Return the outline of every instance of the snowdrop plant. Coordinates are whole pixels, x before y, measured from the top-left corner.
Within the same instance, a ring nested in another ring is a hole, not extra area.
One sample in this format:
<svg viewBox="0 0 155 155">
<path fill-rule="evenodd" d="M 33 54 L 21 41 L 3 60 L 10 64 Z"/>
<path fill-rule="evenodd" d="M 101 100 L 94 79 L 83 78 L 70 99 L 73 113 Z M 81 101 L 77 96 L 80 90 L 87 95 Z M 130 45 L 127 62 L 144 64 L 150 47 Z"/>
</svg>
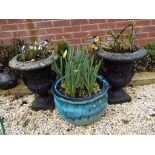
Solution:
<svg viewBox="0 0 155 155">
<path fill-rule="evenodd" d="M 19 57 L 19 61 L 25 62 L 26 61 L 36 61 L 47 58 L 49 56 L 53 54 L 55 50 L 55 45 L 53 43 L 49 42 L 46 40 L 47 41 L 36 42 L 32 44 L 24 44 L 26 45 L 22 46 L 21 51 L 21 53 Z"/>
</svg>

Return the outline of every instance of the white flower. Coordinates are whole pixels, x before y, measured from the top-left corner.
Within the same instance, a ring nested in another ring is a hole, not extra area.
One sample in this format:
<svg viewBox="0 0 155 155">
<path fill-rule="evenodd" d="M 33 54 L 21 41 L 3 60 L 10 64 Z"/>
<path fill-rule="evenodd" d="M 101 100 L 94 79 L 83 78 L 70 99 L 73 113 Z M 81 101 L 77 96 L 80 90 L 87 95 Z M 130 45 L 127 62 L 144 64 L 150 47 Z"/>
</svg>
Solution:
<svg viewBox="0 0 155 155">
<path fill-rule="evenodd" d="M 44 46 L 49 42 L 45 41 L 42 41 L 41 40 L 40 45 Z"/>
<path fill-rule="evenodd" d="M 25 46 L 22 46 L 21 50 L 23 51 L 25 48 Z"/>
<path fill-rule="evenodd" d="M 39 45 L 38 50 L 42 50 L 42 45 Z"/>
<path fill-rule="evenodd" d="M 25 46 L 22 46 L 21 50 L 23 54 L 24 52 L 25 54 Z"/>
</svg>

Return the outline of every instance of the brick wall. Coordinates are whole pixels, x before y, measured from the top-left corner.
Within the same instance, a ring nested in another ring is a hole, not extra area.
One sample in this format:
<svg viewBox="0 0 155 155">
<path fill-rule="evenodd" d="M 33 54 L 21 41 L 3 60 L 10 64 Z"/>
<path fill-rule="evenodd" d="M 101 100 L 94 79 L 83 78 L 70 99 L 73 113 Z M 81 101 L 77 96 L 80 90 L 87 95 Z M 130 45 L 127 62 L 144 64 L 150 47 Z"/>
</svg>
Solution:
<svg viewBox="0 0 155 155">
<path fill-rule="evenodd" d="M 2 41 L 7 44 L 10 43 L 11 39 L 14 35 L 27 41 L 43 40 L 47 39 L 56 42 L 62 39 L 62 35 L 63 36 L 73 45 L 85 44 L 88 42 L 84 39 L 87 35 L 91 35 L 91 36 L 95 35 L 102 36 L 106 33 L 109 28 L 113 28 L 116 30 L 114 31 L 119 31 L 122 27 L 129 23 L 130 20 L 117 19 L 76 19 L 60 20 L 53 19 L 55 20 L 49 19 L 0 19 L 0 41 Z M 146 42 L 155 41 L 155 20 L 135 20 L 135 28 L 137 33 L 137 37 L 136 41 L 138 45 L 144 45 Z"/>
</svg>

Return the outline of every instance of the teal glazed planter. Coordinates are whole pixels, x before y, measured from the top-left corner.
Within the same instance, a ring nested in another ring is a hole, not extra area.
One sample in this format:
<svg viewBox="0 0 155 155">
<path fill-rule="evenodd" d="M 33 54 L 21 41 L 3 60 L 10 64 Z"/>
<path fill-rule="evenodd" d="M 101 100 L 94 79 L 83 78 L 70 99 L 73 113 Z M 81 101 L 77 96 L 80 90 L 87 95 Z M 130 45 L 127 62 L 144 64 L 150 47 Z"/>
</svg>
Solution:
<svg viewBox="0 0 155 155">
<path fill-rule="evenodd" d="M 66 120 L 71 123 L 75 125 L 86 125 L 90 124 L 94 122 L 100 118 L 104 112 L 107 106 L 108 102 L 108 95 L 107 93 L 109 86 L 108 82 L 102 77 L 98 76 L 97 79 L 97 80 L 101 82 L 103 87 L 102 88 L 98 93 L 90 97 L 80 98 L 72 98 L 64 96 L 57 90 L 57 86 L 61 81 L 64 78 L 59 79 L 52 84 L 52 91 L 54 95 L 54 102 L 57 109 L 60 115 Z"/>
</svg>

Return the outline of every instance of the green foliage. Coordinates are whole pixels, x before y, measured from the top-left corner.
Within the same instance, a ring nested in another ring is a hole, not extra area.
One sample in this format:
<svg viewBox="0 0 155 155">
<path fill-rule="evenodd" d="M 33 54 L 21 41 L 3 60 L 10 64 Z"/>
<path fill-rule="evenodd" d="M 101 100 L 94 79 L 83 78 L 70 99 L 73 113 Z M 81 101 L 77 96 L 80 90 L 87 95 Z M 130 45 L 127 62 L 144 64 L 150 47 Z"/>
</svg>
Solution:
<svg viewBox="0 0 155 155">
<path fill-rule="evenodd" d="M 68 51 L 69 50 L 69 46 L 67 42 L 64 40 L 62 41 L 61 41 L 57 44 L 56 51 L 59 56 L 60 59 L 57 59 L 56 62 L 57 62 L 59 69 L 60 67 L 63 68 L 62 71 L 61 76 L 64 76 L 65 73 L 64 72 L 65 67 L 64 69 L 65 65 L 65 59 L 62 58 L 65 51 L 67 50 Z"/>
<path fill-rule="evenodd" d="M 66 58 L 64 58 L 65 62 L 65 67 L 64 69 L 62 65 L 63 58 L 61 55 L 60 59 L 60 63 L 59 65 L 55 62 L 52 64 L 53 68 L 59 76 L 59 77 L 63 77 L 63 71 L 65 74 L 64 78 L 62 84 L 62 85 L 64 88 L 67 95 L 71 97 L 76 97 L 77 93 L 79 93 L 78 97 L 79 96 L 82 97 L 87 95 L 90 96 L 93 94 L 93 90 L 95 86 L 96 88 L 96 81 L 99 67 L 101 62 L 97 63 L 95 63 L 94 56 L 91 56 L 81 48 L 77 48 L 77 50 L 78 51 L 74 52 L 70 49 L 68 51 Z"/>
<path fill-rule="evenodd" d="M 29 44 L 25 44 L 21 49 L 21 53 L 18 60 L 19 61 L 25 62 L 26 61 L 36 61 L 47 58 L 49 56 L 53 54 L 55 50 L 55 47 L 53 43 L 47 41 L 43 41 L 41 42 L 37 42 Z"/>
<path fill-rule="evenodd" d="M 147 49 L 149 57 L 150 56 L 155 57 L 155 42 L 150 42 L 152 43 L 148 43 L 145 47 Z"/>
<path fill-rule="evenodd" d="M 13 37 L 12 42 L 10 45 L 4 45 L 2 42 L 0 45 L 0 63 L 7 67 L 8 67 L 8 64 L 11 59 L 15 56 L 21 52 L 21 48 L 25 43 L 23 42 L 25 41 L 20 39 L 14 38 Z"/>
<path fill-rule="evenodd" d="M 116 52 L 128 52 L 132 51 L 134 40 L 135 38 L 134 23 L 132 23 L 134 22 L 130 23 L 126 26 L 117 34 L 112 30 L 111 29 L 109 33 L 108 33 L 111 37 L 113 40 L 114 41 L 110 41 L 108 45 L 108 49 L 109 49 Z M 130 32 L 127 34 L 125 34 L 125 32 L 130 26 Z"/>
<path fill-rule="evenodd" d="M 151 71 L 155 72 L 155 42 L 150 42 L 152 43 L 147 43 L 145 46 L 146 50 L 147 48 L 147 53 L 146 57 L 145 57 L 141 60 L 136 61 L 135 64 L 135 71 Z"/>
<path fill-rule="evenodd" d="M 68 43 L 64 40 L 62 41 L 60 41 L 57 45 L 57 54 L 60 56 L 62 56 L 66 49 L 68 52 L 69 48 Z"/>
</svg>

